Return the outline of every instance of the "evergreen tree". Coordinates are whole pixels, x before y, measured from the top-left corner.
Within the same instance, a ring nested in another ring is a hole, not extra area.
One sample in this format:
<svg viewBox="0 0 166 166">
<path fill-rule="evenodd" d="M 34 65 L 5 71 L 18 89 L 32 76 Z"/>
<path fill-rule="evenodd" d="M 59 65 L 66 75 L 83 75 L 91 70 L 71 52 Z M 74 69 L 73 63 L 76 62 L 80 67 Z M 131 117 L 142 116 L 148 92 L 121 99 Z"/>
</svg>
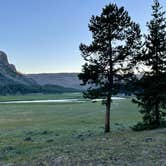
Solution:
<svg viewBox="0 0 166 166">
<path fill-rule="evenodd" d="M 79 79 L 82 80 L 83 84 L 88 86 L 88 90 L 84 93 L 84 97 L 92 99 L 98 98 L 102 98 L 103 102 L 106 106 L 105 125 L 105 132 L 110 132 L 110 115 L 111 101 L 112 95 L 116 95 L 121 87 L 121 85 L 126 82 L 133 71 L 132 70 L 134 63 L 134 57 L 136 57 L 137 53 L 140 48 L 140 38 L 141 38 L 139 25 L 133 22 L 124 7 L 119 7 L 115 4 L 110 4 L 102 10 L 101 15 L 97 16 L 92 16 L 89 25 L 89 29 L 92 33 L 92 41 L 90 45 L 81 44 L 80 49 L 82 53 L 82 56 L 86 62 L 82 68 L 82 73 L 79 74 Z"/>
<path fill-rule="evenodd" d="M 141 108 L 140 112 L 145 115 L 143 117 L 144 124 L 145 124 L 149 126 L 159 127 L 162 119 L 162 117 L 166 113 L 162 112 L 162 108 L 165 108 L 166 100 L 166 92 L 165 88 L 166 80 L 166 18 L 164 17 L 165 13 L 162 8 L 158 0 L 154 0 L 154 3 L 152 7 L 152 19 L 151 21 L 147 23 L 148 30 L 148 34 L 146 36 L 145 34 L 145 39 L 143 51 L 142 56 L 138 57 L 139 61 L 143 61 L 142 62 L 148 69 L 137 83 L 137 88 L 141 89 L 136 94 L 137 98 L 138 99 L 133 101 L 138 104 Z"/>
</svg>

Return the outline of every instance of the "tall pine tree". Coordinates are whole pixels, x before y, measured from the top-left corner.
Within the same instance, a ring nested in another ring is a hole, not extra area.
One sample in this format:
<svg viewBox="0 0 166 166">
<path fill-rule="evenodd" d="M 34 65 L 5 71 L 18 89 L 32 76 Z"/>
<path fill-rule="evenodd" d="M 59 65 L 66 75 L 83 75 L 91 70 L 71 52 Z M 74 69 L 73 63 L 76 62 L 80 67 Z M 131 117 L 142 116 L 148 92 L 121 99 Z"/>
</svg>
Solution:
<svg viewBox="0 0 166 166">
<path fill-rule="evenodd" d="M 137 82 L 138 88 L 141 90 L 136 93 L 137 98 L 138 99 L 133 101 L 136 103 L 141 107 L 140 112 L 144 115 L 143 118 L 145 125 L 156 127 L 159 127 L 162 119 L 162 117 L 166 113 L 162 112 L 162 108 L 165 108 L 166 102 L 166 92 L 165 88 L 166 80 L 166 23 L 165 12 L 162 8 L 158 0 L 154 0 L 154 3 L 152 7 L 152 19 L 151 21 L 147 23 L 148 30 L 148 34 L 146 36 L 145 34 L 145 39 L 143 51 L 142 55 L 138 58 L 148 69 L 144 74 L 142 78 Z"/>
<path fill-rule="evenodd" d="M 134 58 L 140 48 L 140 38 L 141 38 L 139 25 L 133 22 L 124 7 L 119 7 L 115 4 L 110 4 L 103 9 L 101 15 L 97 16 L 92 16 L 89 25 L 89 29 L 92 33 L 92 41 L 90 45 L 81 44 L 80 49 L 82 53 L 82 56 L 86 62 L 82 68 L 82 73 L 79 74 L 79 79 L 83 81 L 83 85 L 88 85 L 88 90 L 84 93 L 84 97 L 92 99 L 98 98 L 102 98 L 106 106 L 105 125 L 105 132 L 110 132 L 110 116 L 111 100 L 112 96 L 117 94 L 122 85 L 127 79 L 129 75 L 133 72 L 132 69 L 134 61 Z"/>
</svg>

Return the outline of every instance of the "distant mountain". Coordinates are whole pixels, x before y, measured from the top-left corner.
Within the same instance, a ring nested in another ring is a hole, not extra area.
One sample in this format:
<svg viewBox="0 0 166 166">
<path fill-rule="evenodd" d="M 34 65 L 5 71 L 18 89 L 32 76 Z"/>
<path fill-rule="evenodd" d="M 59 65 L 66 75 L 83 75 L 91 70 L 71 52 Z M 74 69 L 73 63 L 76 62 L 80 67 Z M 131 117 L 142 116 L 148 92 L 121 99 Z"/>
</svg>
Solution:
<svg viewBox="0 0 166 166">
<path fill-rule="evenodd" d="M 57 79 L 58 80 L 51 81 L 52 79 L 48 76 L 43 78 L 47 80 L 40 79 L 43 80 L 42 83 L 40 81 L 36 81 L 33 78 L 33 76 L 27 75 L 22 74 L 17 71 L 14 65 L 9 63 L 8 60 L 7 56 L 4 52 L 0 51 L 0 95 L 17 94 L 39 93 L 55 93 L 74 92 L 78 92 L 77 87 L 76 89 L 73 85 L 74 88 L 71 87 L 70 84 L 77 86 L 77 81 L 78 81 L 76 76 L 75 74 L 75 79 L 71 84 L 70 77 L 67 80 L 66 76 L 64 81 L 60 75 Z M 64 83 L 63 85 L 62 82 L 66 82 L 67 83 L 65 87 L 63 87 Z M 35 79 L 37 80 L 41 80 L 37 77 L 39 79 Z M 59 84 L 56 84 L 56 82 L 58 83 L 59 81 Z M 67 85 L 69 82 L 69 86 Z M 73 78 L 74 80 L 74 75 Z M 76 79 L 76 84 L 75 82 Z"/>
<path fill-rule="evenodd" d="M 5 85 L 11 84 L 15 84 L 32 85 L 37 85 L 37 83 L 32 79 L 18 72 L 13 64 L 10 64 L 8 61 L 7 55 L 4 52 L 0 51 L 0 86 Z"/>
<path fill-rule="evenodd" d="M 78 73 L 50 73 L 44 74 L 44 73 L 42 74 L 28 74 L 27 76 L 32 79 L 35 80 L 38 84 L 43 85 L 49 84 L 62 86 L 65 87 L 70 88 L 79 89 L 79 90 L 84 88 L 86 87 L 80 86 L 81 81 L 80 83 L 80 80 L 78 78 Z"/>
</svg>

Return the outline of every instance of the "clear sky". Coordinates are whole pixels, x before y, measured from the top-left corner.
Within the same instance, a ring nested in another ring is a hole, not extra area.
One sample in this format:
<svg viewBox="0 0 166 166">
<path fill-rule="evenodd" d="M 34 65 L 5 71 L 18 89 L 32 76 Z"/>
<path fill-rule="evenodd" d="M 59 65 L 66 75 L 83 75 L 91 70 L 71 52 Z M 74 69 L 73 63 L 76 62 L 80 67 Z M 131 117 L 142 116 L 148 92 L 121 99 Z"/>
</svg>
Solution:
<svg viewBox="0 0 166 166">
<path fill-rule="evenodd" d="M 7 52 L 10 63 L 14 63 L 19 71 L 25 73 L 44 73 L 67 72 L 78 72 L 81 70 L 82 58 L 78 49 L 81 42 L 86 43 L 90 42 L 91 38 L 91 34 L 88 30 L 88 23 L 91 16 L 92 15 L 100 14 L 103 7 L 110 2 L 115 2 L 120 6 L 124 6 L 129 11 L 129 15 L 133 18 L 133 20 L 140 23 L 143 32 L 146 32 L 146 23 L 150 18 L 152 0 L 82 0 L 0 0 L 0 50 Z M 159 0 L 164 7 L 166 11 L 166 0 Z"/>
</svg>

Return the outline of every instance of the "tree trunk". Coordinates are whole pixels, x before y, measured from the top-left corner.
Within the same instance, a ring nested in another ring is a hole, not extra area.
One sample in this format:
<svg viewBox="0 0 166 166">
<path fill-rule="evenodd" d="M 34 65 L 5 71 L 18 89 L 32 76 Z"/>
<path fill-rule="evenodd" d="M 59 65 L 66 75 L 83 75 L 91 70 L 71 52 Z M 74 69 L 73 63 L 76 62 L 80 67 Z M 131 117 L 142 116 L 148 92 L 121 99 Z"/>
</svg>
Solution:
<svg viewBox="0 0 166 166">
<path fill-rule="evenodd" d="M 111 101 L 112 94 L 113 82 L 113 68 L 112 53 L 112 42 L 111 44 L 112 37 L 111 39 L 112 32 L 109 30 L 111 30 L 111 26 L 109 24 L 108 30 L 109 34 L 108 36 L 110 37 L 109 42 L 108 56 L 109 60 L 108 63 L 109 61 L 109 65 L 108 80 L 109 84 L 108 93 L 106 104 L 106 108 L 105 123 L 105 133 L 111 132 L 110 131 L 110 117 Z"/>
<path fill-rule="evenodd" d="M 156 122 L 156 126 L 159 127 L 160 125 L 160 116 L 159 107 L 159 103 L 157 102 L 155 106 L 155 110 Z"/>
<path fill-rule="evenodd" d="M 107 99 L 106 108 L 105 121 L 105 133 L 111 132 L 110 131 L 110 113 L 111 103 L 111 99 L 109 96 Z"/>
</svg>

